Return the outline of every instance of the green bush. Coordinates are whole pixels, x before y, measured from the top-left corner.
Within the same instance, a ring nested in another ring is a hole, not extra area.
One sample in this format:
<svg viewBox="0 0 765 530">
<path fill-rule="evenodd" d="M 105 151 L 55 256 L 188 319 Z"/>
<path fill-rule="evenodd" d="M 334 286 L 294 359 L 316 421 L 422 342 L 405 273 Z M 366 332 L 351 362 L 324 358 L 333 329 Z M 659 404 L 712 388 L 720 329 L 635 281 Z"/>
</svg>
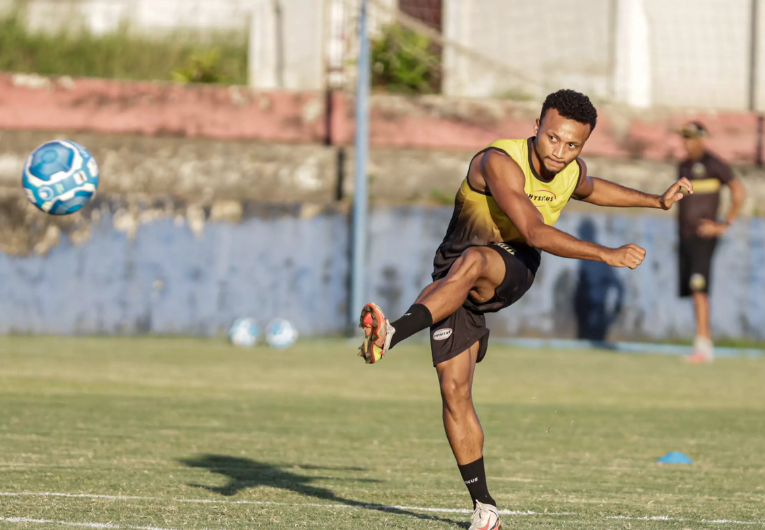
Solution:
<svg viewBox="0 0 765 530">
<path fill-rule="evenodd" d="M 428 37 L 398 24 L 394 24 L 384 28 L 380 35 L 371 41 L 372 83 L 373 87 L 382 88 L 390 92 L 415 94 L 439 92 L 441 65 L 440 53 Z"/>
<path fill-rule="evenodd" d="M 145 80 L 164 80 L 179 79 L 183 81 L 196 82 L 245 84 L 247 80 L 247 44 L 245 35 L 210 36 L 202 41 L 180 31 L 160 39 L 153 39 L 133 34 L 125 28 L 99 36 L 86 31 L 29 32 L 18 15 L 8 15 L 0 19 L 0 71 L 122 79 Z"/>
<path fill-rule="evenodd" d="M 189 58 L 185 67 L 173 71 L 173 80 L 182 83 L 221 83 L 228 82 L 229 78 L 223 71 L 221 65 L 220 54 L 219 50 L 215 49 L 207 52 L 193 55 Z"/>
</svg>

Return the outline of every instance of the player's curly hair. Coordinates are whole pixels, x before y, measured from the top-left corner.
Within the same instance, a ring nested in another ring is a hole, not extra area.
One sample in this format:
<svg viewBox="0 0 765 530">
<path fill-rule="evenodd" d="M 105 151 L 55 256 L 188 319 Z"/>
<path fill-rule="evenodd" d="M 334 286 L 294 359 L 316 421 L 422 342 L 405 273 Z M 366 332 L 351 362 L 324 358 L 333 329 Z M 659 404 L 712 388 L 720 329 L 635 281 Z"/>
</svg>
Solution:
<svg viewBox="0 0 765 530">
<path fill-rule="evenodd" d="M 568 89 L 562 89 L 548 95 L 543 104 L 540 117 L 540 122 L 550 108 L 558 111 L 562 117 L 575 120 L 577 122 L 590 125 L 592 131 L 595 127 L 597 122 L 597 112 L 587 95 Z"/>
</svg>

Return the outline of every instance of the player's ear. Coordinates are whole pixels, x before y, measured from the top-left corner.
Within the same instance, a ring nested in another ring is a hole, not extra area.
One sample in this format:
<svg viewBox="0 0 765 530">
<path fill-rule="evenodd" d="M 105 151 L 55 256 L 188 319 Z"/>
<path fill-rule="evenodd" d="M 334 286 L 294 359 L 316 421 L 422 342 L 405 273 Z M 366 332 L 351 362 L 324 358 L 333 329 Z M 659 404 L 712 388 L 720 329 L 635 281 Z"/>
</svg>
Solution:
<svg viewBox="0 0 765 530">
<path fill-rule="evenodd" d="M 534 134 L 535 136 L 538 135 L 538 132 L 540 124 L 540 120 L 538 117 L 535 121 L 534 130 Z"/>
</svg>

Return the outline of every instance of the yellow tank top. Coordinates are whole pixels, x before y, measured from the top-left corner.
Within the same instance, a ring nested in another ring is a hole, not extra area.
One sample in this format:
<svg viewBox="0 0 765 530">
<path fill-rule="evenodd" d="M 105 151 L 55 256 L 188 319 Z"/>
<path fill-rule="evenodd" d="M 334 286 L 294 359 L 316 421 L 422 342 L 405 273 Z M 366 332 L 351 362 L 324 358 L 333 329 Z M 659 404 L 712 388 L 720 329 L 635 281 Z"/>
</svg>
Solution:
<svg viewBox="0 0 765 530">
<path fill-rule="evenodd" d="M 507 215 L 503 212 L 489 192 L 474 189 L 466 176 L 459 189 L 455 198 L 455 209 L 445 237 L 436 254 L 434 278 L 446 272 L 453 262 L 466 248 L 502 242 L 517 245 L 526 245 L 525 240 Z M 525 176 L 525 192 L 543 216 L 545 224 L 552 226 L 556 223 L 563 208 L 568 202 L 586 169 L 582 161 L 577 159 L 566 166 L 549 182 L 544 182 L 534 169 L 531 162 L 533 137 L 528 139 L 505 139 L 495 141 L 478 154 L 493 148 L 503 151 L 517 162 Z"/>
<path fill-rule="evenodd" d="M 486 149 L 495 148 L 506 153 L 517 162 L 525 176 L 525 192 L 543 216 L 545 224 L 552 226 L 556 223 L 562 210 L 578 185 L 583 168 L 582 162 L 578 159 L 565 166 L 550 182 L 543 181 L 536 172 L 531 162 L 532 138 L 527 139 L 510 139 L 498 140 L 489 145 Z M 481 224 L 491 222 L 494 226 L 494 242 L 524 242 L 523 238 L 510 220 L 500 208 L 488 192 L 481 192 L 473 189 L 466 178 L 460 188 L 457 200 L 463 200 L 471 216 L 483 217 Z"/>
</svg>

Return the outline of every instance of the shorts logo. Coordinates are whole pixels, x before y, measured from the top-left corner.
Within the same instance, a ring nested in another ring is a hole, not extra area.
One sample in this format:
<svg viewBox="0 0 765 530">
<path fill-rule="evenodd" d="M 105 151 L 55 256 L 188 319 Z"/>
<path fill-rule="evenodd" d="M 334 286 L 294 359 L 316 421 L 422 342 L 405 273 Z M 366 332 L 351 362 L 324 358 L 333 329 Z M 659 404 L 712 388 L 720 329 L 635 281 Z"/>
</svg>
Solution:
<svg viewBox="0 0 765 530">
<path fill-rule="evenodd" d="M 512 255 L 515 255 L 515 249 L 514 249 L 510 246 L 504 243 L 496 243 L 496 247 L 497 246 L 503 249 Z"/>
<path fill-rule="evenodd" d="M 702 274 L 698 273 L 693 273 L 690 278 L 689 285 L 691 291 L 696 292 L 703 291 L 706 287 L 706 279 Z"/>
<path fill-rule="evenodd" d="M 433 339 L 437 341 L 445 340 L 446 339 L 452 335 L 452 331 L 454 331 L 450 328 L 441 328 L 443 329 L 436 330 L 433 334 Z"/>
<path fill-rule="evenodd" d="M 540 202 L 545 203 L 554 201 L 557 197 L 556 194 L 551 191 L 547 190 L 539 190 L 532 193 L 529 193 L 528 196 L 533 202 Z"/>
</svg>

